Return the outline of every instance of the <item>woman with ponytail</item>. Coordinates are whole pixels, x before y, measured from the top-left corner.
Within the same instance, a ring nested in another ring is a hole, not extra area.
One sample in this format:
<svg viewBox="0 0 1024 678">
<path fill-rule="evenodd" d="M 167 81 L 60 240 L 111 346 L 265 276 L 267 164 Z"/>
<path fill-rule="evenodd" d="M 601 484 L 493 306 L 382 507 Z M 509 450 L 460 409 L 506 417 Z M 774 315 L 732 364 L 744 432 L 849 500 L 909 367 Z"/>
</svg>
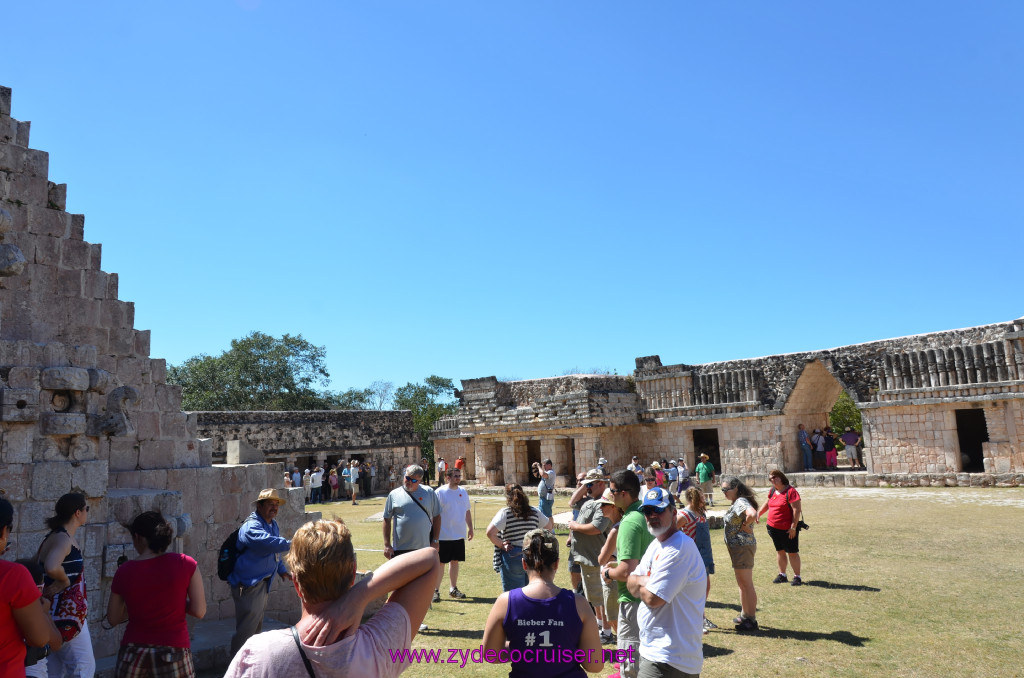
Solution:
<svg viewBox="0 0 1024 678">
<path fill-rule="evenodd" d="M 539 509 L 531 506 L 521 486 L 517 484 L 508 484 L 505 488 L 507 507 L 500 510 L 489 525 L 486 534 L 495 547 L 493 562 L 494 570 L 500 574 L 503 590 L 506 592 L 526 585 L 527 577 L 522 565 L 522 541 L 525 534 L 531 530 L 542 527 L 550 530 L 554 522 Z"/>
<path fill-rule="evenodd" d="M 111 628 L 127 620 L 128 624 L 118 654 L 115 678 L 174 675 L 178 678 L 193 678 L 195 674 L 186 619 L 186 613 L 200 620 L 206 613 L 206 601 L 202 577 L 195 560 L 187 555 L 167 552 L 175 531 L 158 511 L 147 511 L 137 516 L 127 528 L 139 557 L 121 565 L 116 572 L 111 587 L 104 627 Z"/>
<path fill-rule="evenodd" d="M 83 554 L 76 538 L 77 531 L 88 521 L 89 506 L 83 493 L 68 493 L 59 498 L 55 506 L 55 515 L 45 522 L 50 530 L 39 547 L 36 558 L 45 572 L 43 596 L 53 599 L 51 614 L 63 640 L 61 649 L 49 655 L 46 663 L 50 676 L 91 678 L 95 672 L 95 661 L 86 617 L 88 612 Z"/>
<path fill-rule="evenodd" d="M 579 678 L 589 672 L 600 672 L 604 666 L 597 622 L 592 609 L 584 597 L 554 584 L 559 562 L 558 539 L 548 530 L 532 529 L 522 539 L 522 565 L 528 577 L 528 583 L 523 587 L 503 593 L 496 601 L 487 619 L 483 642 L 486 651 L 496 651 L 498 663 L 511 662 L 510 678 Z M 586 662 L 577 662 L 575 652 L 579 650 L 586 651 Z"/>
</svg>

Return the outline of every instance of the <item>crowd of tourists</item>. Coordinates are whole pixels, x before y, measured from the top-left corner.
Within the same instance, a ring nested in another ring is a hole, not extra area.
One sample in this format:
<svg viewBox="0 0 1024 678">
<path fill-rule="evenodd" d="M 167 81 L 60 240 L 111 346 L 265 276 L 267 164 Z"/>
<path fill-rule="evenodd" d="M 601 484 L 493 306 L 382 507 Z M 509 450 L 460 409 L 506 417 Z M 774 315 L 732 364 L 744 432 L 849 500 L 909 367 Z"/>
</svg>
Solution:
<svg viewBox="0 0 1024 678">
<path fill-rule="evenodd" d="M 552 530 L 556 474 L 551 459 L 531 465 L 539 504 L 517 483 L 505 485 L 504 504 L 486 526 L 498 594 L 485 624 L 482 647 L 493 661 L 510 664 L 510 676 L 582 676 L 614 661 L 619 677 L 698 676 L 703 667 L 702 636 L 719 627 L 704 614 L 715 566 L 707 513 L 717 489 L 728 505 L 724 516 L 725 542 L 739 592 L 740 614 L 732 621 L 737 632 L 758 632 L 756 588 L 752 577 L 756 551 L 755 526 L 764 514 L 780 571 L 772 583 L 802 584 L 798 534 L 803 524 L 801 498 L 782 471 L 771 471 L 768 497 L 761 505 L 752 490 L 734 476 L 718 477 L 707 455 L 701 454 L 692 474 L 683 460 L 656 459 L 644 465 L 636 456 L 626 468 L 612 471 L 603 457 L 595 468 L 578 476 L 570 498 L 569 536 L 564 545 L 571 588 L 565 590 L 553 583 L 563 560 L 562 547 Z M 459 568 L 476 531 L 469 498 L 463 483 L 464 458 L 451 465 L 438 461 L 439 488 L 429 487 L 426 460 L 402 470 L 401 484 L 387 493 L 381 527 L 386 564 L 358 581 L 352 536 L 341 519 L 305 523 L 290 540 L 282 536 L 276 518 L 287 496 L 273 487 L 259 492 L 250 515 L 222 546 L 217 574 L 229 584 L 236 614 L 228 677 L 398 675 L 411 662 L 385 651 L 409 649 L 432 604 L 441 603 L 443 588 L 454 601 L 467 598 L 458 586 Z M 0 560 L 0 584 L 9 603 L 0 631 L 0 676 L 91 676 L 96 671 L 89 629 L 83 552 L 77 537 L 91 510 L 84 495 L 73 493 L 60 497 L 37 555 L 18 564 Z M 147 510 L 125 525 L 137 556 L 118 565 L 101 625 L 108 630 L 126 623 L 117 659 L 117 677 L 195 676 L 186 617 L 202 618 L 207 613 L 203 577 L 194 558 L 169 551 L 174 529 L 159 512 Z M 347 470 L 352 502 L 359 494 L 359 478 L 373 471 L 348 461 L 325 474 L 319 467 L 297 479 L 312 501 L 334 499 L 342 486 L 337 469 Z M 275 578 L 292 584 L 301 605 L 301 619 L 290 629 L 262 633 L 268 600 Z M 12 505 L 0 497 L 0 549 L 7 547 L 14 522 Z M 387 602 L 364 624 L 361 620 L 368 603 L 387 595 Z"/>
</svg>

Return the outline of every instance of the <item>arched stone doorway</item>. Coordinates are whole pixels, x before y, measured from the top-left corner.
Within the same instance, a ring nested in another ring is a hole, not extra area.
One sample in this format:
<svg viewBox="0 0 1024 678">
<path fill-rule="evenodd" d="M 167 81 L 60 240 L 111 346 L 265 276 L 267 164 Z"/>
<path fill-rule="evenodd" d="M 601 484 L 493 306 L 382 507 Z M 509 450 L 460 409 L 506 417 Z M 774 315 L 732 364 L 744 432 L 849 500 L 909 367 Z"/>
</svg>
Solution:
<svg viewBox="0 0 1024 678">
<path fill-rule="evenodd" d="M 829 424 L 829 415 L 844 389 L 840 383 L 819 359 L 806 363 L 784 405 L 781 428 L 783 463 L 785 472 L 799 472 L 803 470 L 802 454 L 797 441 L 798 425 L 803 423 L 809 435 L 816 428 L 823 428 Z M 855 403 L 857 397 L 847 391 Z"/>
</svg>

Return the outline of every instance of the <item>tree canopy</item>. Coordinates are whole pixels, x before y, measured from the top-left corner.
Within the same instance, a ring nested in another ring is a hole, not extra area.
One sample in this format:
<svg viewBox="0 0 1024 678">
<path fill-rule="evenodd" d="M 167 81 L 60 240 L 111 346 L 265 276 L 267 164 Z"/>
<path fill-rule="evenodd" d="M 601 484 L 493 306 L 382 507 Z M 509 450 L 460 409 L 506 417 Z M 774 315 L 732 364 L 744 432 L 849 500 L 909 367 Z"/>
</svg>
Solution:
<svg viewBox="0 0 1024 678">
<path fill-rule="evenodd" d="M 202 354 L 190 358 L 180 365 L 168 367 L 167 382 L 181 385 L 183 390 L 182 409 L 220 411 L 340 409 L 345 408 L 362 409 L 368 401 L 368 394 L 363 391 L 352 390 L 339 394 L 328 391 L 329 374 L 325 366 L 326 348 L 312 344 L 299 335 L 286 334 L 279 338 L 254 331 L 245 337 L 231 341 L 231 347 L 218 356 Z"/>
<path fill-rule="evenodd" d="M 455 388 L 451 379 L 432 375 L 425 379 L 423 383 L 409 383 L 396 389 L 393 398 L 394 408 L 400 410 L 412 410 L 414 429 L 420 439 L 423 455 L 427 457 L 429 463 L 433 465 L 433 442 L 428 439 L 435 422 L 443 416 L 456 413 L 457 404 L 455 393 Z"/>
</svg>

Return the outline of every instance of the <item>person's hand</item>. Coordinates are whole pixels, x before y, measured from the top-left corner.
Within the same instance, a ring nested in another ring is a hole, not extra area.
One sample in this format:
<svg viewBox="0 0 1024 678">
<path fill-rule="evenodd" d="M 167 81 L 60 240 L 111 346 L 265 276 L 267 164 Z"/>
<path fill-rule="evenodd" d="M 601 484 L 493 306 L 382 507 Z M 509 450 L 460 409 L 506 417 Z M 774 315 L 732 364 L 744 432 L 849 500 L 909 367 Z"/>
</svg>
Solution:
<svg viewBox="0 0 1024 678">
<path fill-rule="evenodd" d="M 472 541 L 472 540 L 474 536 L 474 531 L 472 527 L 468 528 L 468 541 Z"/>
<path fill-rule="evenodd" d="M 508 552 L 512 549 L 512 544 L 508 541 L 506 540 L 502 542 L 502 547 L 501 547 L 503 551 Z"/>
<path fill-rule="evenodd" d="M 392 545 L 386 545 L 384 551 L 384 557 L 389 560 L 394 557 L 394 550 Z"/>
<path fill-rule="evenodd" d="M 70 583 L 66 583 L 58 581 L 55 581 L 43 588 L 42 593 L 43 597 L 49 598 L 51 599 L 66 588 L 70 587 Z"/>
<path fill-rule="evenodd" d="M 794 523 L 788 531 L 790 534 L 790 538 L 796 537 L 795 536 L 797 531 L 797 527 Z"/>
<path fill-rule="evenodd" d="M 309 615 L 303 628 L 298 628 L 301 641 L 307 645 L 321 647 L 329 645 L 354 634 L 359 626 L 365 606 L 352 603 L 351 595 L 344 595 L 317 613 Z M 301 621 L 299 627 L 303 626 Z"/>
<path fill-rule="evenodd" d="M 434 552 L 439 552 L 439 541 L 437 540 L 432 540 L 431 547 L 436 551 Z"/>
</svg>

